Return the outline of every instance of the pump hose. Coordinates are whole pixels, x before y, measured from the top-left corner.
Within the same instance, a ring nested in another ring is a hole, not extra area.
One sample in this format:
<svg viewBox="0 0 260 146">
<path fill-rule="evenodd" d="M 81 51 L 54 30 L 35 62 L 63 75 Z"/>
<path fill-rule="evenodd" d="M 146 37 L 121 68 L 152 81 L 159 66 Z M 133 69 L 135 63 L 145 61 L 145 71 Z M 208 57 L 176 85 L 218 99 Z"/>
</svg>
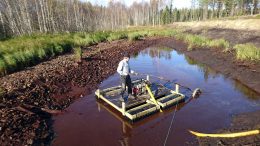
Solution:
<svg viewBox="0 0 260 146">
<path fill-rule="evenodd" d="M 260 134 L 260 130 L 259 129 L 257 130 L 246 131 L 242 132 L 232 133 L 216 134 L 211 134 L 201 133 L 189 130 L 190 133 L 198 137 L 206 137 L 221 138 L 231 138 L 240 137 L 254 135 Z"/>
</svg>

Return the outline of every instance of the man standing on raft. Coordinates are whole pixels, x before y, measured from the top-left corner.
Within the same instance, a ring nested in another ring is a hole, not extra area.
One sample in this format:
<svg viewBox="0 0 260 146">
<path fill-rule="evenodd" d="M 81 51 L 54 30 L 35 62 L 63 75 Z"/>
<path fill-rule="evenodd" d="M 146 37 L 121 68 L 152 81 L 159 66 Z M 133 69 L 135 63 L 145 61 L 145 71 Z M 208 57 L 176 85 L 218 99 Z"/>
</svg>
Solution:
<svg viewBox="0 0 260 146">
<path fill-rule="evenodd" d="M 129 96 L 133 98 L 134 98 L 132 94 L 132 84 L 130 74 L 129 76 L 130 72 L 132 74 L 136 73 L 134 74 L 138 74 L 133 71 L 134 70 L 131 70 L 129 63 L 130 55 L 128 53 L 124 53 L 123 60 L 121 60 L 118 66 L 117 71 L 120 75 L 121 83 L 121 98 L 120 100 L 125 102 L 127 101 Z M 128 88 L 128 97 L 127 95 L 124 99 L 124 94 L 126 89 L 126 85 Z"/>
</svg>

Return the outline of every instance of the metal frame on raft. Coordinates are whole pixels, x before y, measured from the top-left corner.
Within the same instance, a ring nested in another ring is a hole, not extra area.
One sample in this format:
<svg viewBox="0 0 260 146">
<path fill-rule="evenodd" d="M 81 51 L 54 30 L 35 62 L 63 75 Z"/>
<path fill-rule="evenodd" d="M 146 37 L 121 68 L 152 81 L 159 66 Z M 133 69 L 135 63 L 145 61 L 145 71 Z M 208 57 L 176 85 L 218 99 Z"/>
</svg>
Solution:
<svg viewBox="0 0 260 146">
<path fill-rule="evenodd" d="M 123 101 L 120 106 L 105 96 L 105 93 L 121 90 L 121 86 L 117 86 L 109 88 L 102 90 L 98 89 L 95 93 L 98 99 L 101 99 L 111 106 L 117 110 L 122 113 L 122 115 L 133 121 L 135 120 L 159 111 L 162 112 L 162 109 L 164 109 L 180 102 L 184 100 L 185 96 L 184 94 L 179 93 L 179 85 L 175 83 L 175 90 L 166 89 L 170 91 L 170 94 L 165 96 L 159 97 L 156 98 L 147 84 L 145 84 L 145 87 L 148 92 L 148 95 L 151 97 L 148 99 L 144 101 L 146 102 L 142 102 L 129 105 Z M 145 81 L 147 82 L 149 81 L 149 77 L 148 75 L 146 80 L 139 80 L 133 81 L 133 84 L 137 84 L 141 81 Z"/>
</svg>

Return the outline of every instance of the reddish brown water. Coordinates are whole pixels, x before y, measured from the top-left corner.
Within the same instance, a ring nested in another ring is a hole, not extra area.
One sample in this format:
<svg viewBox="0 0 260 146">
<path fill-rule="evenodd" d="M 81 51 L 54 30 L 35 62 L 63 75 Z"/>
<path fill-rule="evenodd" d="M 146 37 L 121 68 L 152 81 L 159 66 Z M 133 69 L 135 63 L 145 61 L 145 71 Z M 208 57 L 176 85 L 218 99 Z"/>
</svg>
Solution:
<svg viewBox="0 0 260 146">
<path fill-rule="evenodd" d="M 232 116 L 236 114 L 253 111 L 260 110 L 260 97 L 255 93 L 234 80 L 229 79 L 202 65 L 197 63 L 181 54 L 173 50 L 164 48 L 156 49 L 149 48 L 139 53 L 135 58 L 129 60 L 133 70 L 141 73 L 145 73 L 163 77 L 174 81 L 193 89 L 198 87 L 202 89 L 203 93 L 198 99 L 194 99 L 178 105 L 176 113 L 175 112 L 175 105 L 161 113 L 157 113 L 153 115 L 134 123 L 130 123 L 116 111 L 104 102 L 96 100 L 94 93 L 78 100 L 69 107 L 66 113 L 55 117 L 54 129 L 57 135 L 52 145 L 73 146 L 115 146 L 119 145 L 126 146 L 154 146 L 163 145 L 173 116 L 175 114 L 172 127 L 169 134 L 166 144 L 168 146 L 198 145 L 196 138 L 188 132 L 189 129 L 197 131 L 209 133 L 221 128 L 229 126 Z M 119 84 L 119 75 L 115 74 L 101 83 L 100 88 L 104 88 Z M 191 94 L 183 89 L 184 94 Z M 162 82 L 157 79 L 152 79 L 153 81 Z"/>
</svg>

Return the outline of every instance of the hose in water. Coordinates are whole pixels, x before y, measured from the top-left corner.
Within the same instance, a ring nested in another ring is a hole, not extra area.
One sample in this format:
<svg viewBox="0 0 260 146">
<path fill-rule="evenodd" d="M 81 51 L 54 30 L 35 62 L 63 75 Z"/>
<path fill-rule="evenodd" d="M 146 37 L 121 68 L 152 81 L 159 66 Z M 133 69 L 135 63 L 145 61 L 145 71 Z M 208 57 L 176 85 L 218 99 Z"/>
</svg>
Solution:
<svg viewBox="0 0 260 146">
<path fill-rule="evenodd" d="M 196 132 L 189 130 L 190 133 L 196 136 L 201 137 L 206 137 L 221 138 L 228 138 L 241 137 L 245 136 L 254 135 L 260 134 L 260 130 L 255 130 L 240 132 L 234 133 L 218 134 L 209 134 Z"/>
</svg>

